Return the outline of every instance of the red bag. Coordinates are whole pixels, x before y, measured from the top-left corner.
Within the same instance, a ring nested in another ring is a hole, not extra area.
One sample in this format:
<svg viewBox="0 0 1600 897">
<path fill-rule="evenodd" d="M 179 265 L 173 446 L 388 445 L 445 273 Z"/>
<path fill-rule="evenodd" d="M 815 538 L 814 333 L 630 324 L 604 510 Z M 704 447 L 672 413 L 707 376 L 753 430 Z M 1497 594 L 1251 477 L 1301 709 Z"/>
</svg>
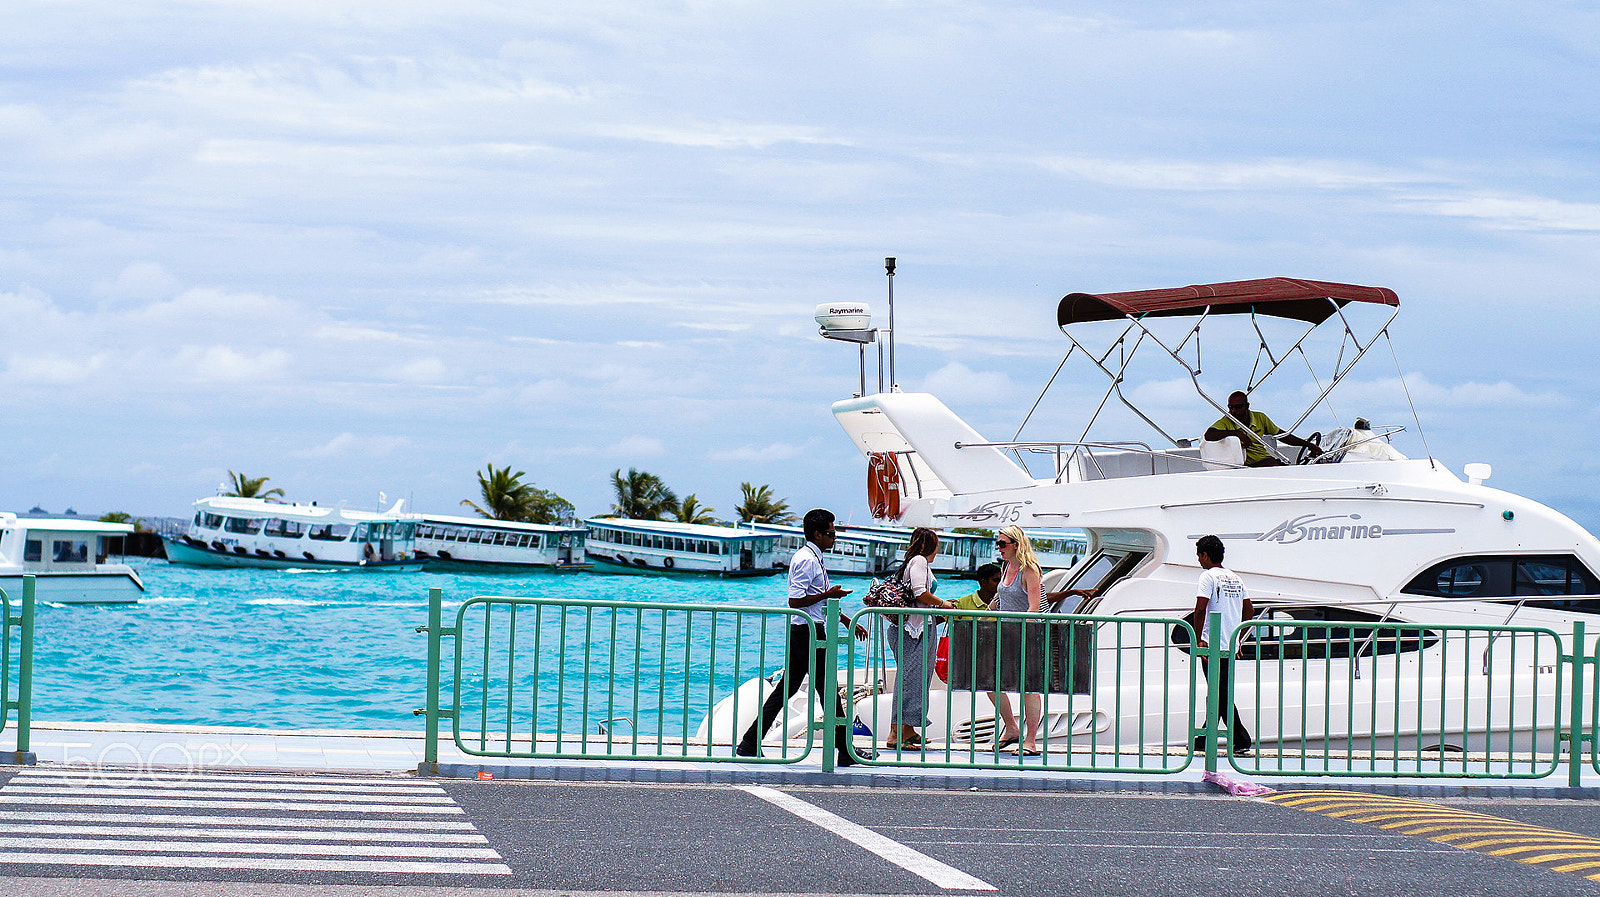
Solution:
<svg viewBox="0 0 1600 897">
<path fill-rule="evenodd" d="M 949 635 L 941 636 L 937 644 L 934 668 L 936 676 L 942 681 L 948 682 L 949 652 Z"/>
</svg>

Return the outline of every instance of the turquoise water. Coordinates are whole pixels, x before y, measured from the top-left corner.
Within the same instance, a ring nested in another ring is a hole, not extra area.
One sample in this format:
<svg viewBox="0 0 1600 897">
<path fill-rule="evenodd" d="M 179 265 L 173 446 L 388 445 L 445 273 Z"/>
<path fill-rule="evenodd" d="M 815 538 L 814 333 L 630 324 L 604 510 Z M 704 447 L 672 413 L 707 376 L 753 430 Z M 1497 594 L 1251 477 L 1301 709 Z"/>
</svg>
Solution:
<svg viewBox="0 0 1600 897">
<path fill-rule="evenodd" d="M 448 626 L 461 602 L 474 595 L 490 595 L 783 607 L 784 582 L 781 576 L 734 580 L 570 574 L 489 575 L 432 573 L 362 574 L 183 567 L 158 560 L 132 559 L 148 590 L 137 606 L 39 606 L 36 619 L 34 720 L 229 725 L 274 728 L 422 729 L 422 720 L 411 712 L 425 703 L 427 637 L 414 629 L 426 623 L 428 589 L 443 589 Z M 849 579 L 842 583 L 862 594 L 865 580 Z"/>
</svg>

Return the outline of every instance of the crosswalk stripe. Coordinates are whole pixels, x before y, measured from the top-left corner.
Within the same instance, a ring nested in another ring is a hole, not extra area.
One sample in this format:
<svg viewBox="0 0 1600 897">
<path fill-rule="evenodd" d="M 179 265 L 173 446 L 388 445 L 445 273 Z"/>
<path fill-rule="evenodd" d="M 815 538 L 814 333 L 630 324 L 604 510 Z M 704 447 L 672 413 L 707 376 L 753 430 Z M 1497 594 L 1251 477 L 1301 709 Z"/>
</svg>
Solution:
<svg viewBox="0 0 1600 897">
<path fill-rule="evenodd" d="M 121 807 L 150 807 L 173 808 L 177 806 L 209 809 L 280 810 L 297 810 L 325 812 L 432 814 L 463 814 L 457 805 L 429 805 L 423 806 L 376 804 L 305 803 L 285 801 L 182 800 L 176 796 L 169 798 L 124 798 L 113 800 L 97 797 L 58 797 L 10 796 L 0 789 L 0 805 L 25 805 L 88 806 L 104 808 Z"/>
<path fill-rule="evenodd" d="M 376 778 L 363 780 L 258 776 L 247 781 L 217 776 L 175 782 L 136 772 L 71 772 L 22 770 L 0 789 L 0 813 L 8 823 L 0 833 L 0 865 L 177 868 L 204 870 L 290 870 L 303 872 L 510 875 L 511 869 L 438 783 L 406 783 Z"/>
<path fill-rule="evenodd" d="M 168 839 L 104 838 L 26 838 L 0 837 L 0 849 L 15 848 L 81 850 L 111 850 L 147 847 L 165 852 L 186 853 L 221 853 L 407 857 L 426 857 L 452 859 L 500 858 L 496 851 L 486 848 L 454 847 L 433 847 L 422 845 L 295 844 L 256 842 L 189 841 Z"/>
<path fill-rule="evenodd" d="M 174 789 L 157 786 L 123 787 L 102 786 L 65 788 L 31 784 L 6 787 L 7 794 L 63 794 L 105 796 L 140 796 L 163 795 L 183 800 L 198 798 L 264 799 L 269 798 L 337 800 L 358 796 L 370 798 L 382 795 L 394 801 L 408 804 L 453 803 L 447 794 L 417 794 L 393 795 L 382 792 L 348 792 L 246 791 L 227 789 L 198 790 Z"/>
<path fill-rule="evenodd" d="M 185 782 L 204 781 L 235 783 L 245 782 L 302 783 L 323 785 L 378 786 L 400 787 L 428 790 L 438 789 L 434 782 L 392 777 L 293 775 L 268 773 L 258 774 L 224 772 L 215 773 L 175 771 L 168 769 L 137 770 L 102 767 L 29 767 L 17 772 L 17 778 L 58 779 L 137 780 L 177 784 Z"/>
<path fill-rule="evenodd" d="M 223 826 L 271 823 L 275 827 L 315 827 L 334 824 L 343 829 L 371 828 L 441 830 L 477 830 L 470 821 L 442 819 L 404 819 L 376 820 L 341 818 L 336 820 L 280 817 L 251 817 L 192 814 L 141 814 L 96 813 L 91 817 L 98 822 L 123 822 L 139 824 L 212 825 Z M 6 822 L 66 822 L 85 818 L 82 811 L 67 813 L 25 811 L 5 814 Z"/>
<path fill-rule="evenodd" d="M 353 840 L 387 842 L 446 843 L 487 844 L 487 839 L 483 835 L 429 831 L 414 832 L 350 831 L 323 829 L 308 831 L 272 828 L 243 828 L 239 829 L 207 828 L 182 824 L 163 826 L 119 825 L 67 825 L 35 824 L 8 822 L 3 830 L 9 834 L 149 835 L 153 836 L 198 835 L 219 839 L 267 838 L 278 840 L 298 840 L 329 841 Z M 277 825 L 277 820 L 249 817 L 241 822 Z"/>
<path fill-rule="evenodd" d="M 10 853 L 0 852 L 0 864 L 10 863 L 23 864 L 206 869 L 232 869 L 392 873 L 444 873 L 474 875 L 511 875 L 513 870 L 503 864 L 407 861 L 367 862 L 356 860 L 287 859 L 244 857 L 167 856 L 139 854 L 84 854 Z"/>
</svg>

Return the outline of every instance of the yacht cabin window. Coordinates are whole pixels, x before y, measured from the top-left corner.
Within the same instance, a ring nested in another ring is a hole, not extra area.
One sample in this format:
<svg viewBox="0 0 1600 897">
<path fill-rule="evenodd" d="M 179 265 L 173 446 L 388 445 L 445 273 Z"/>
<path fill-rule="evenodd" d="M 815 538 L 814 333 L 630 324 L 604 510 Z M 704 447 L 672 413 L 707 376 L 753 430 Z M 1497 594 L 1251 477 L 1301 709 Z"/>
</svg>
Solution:
<svg viewBox="0 0 1600 897">
<path fill-rule="evenodd" d="M 1600 581 L 1577 557 L 1570 555 L 1526 555 L 1522 556 L 1470 556 L 1451 559 L 1434 565 L 1415 577 L 1402 589 L 1404 593 L 1450 598 L 1493 600 L 1524 598 L 1529 606 L 1553 608 L 1573 607 L 1595 602 L 1561 600 L 1567 596 L 1600 596 Z"/>
</svg>

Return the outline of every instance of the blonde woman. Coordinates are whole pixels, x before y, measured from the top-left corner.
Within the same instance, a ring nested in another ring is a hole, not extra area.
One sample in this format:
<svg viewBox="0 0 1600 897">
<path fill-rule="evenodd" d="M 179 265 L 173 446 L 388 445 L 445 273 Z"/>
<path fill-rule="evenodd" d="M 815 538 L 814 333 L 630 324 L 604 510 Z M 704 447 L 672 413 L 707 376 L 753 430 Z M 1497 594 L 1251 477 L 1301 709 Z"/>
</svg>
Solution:
<svg viewBox="0 0 1600 897">
<path fill-rule="evenodd" d="M 1042 573 L 1030 541 L 1017 525 L 1004 527 L 996 537 L 996 547 L 1003 564 L 1001 582 L 988 609 L 1003 612 L 1041 612 L 1043 596 L 1042 587 Z M 1021 743 L 1010 752 L 1019 756 L 1038 756 L 1037 735 L 1041 720 L 1043 704 L 1042 694 L 1026 692 L 1028 658 L 1024 656 L 1018 685 L 1022 695 L 1024 718 Z M 1018 740 L 1019 728 L 1008 695 L 1001 690 L 991 694 L 1004 726 L 996 745 L 1003 747 Z M 1020 639 L 1001 639 L 1005 650 L 1025 650 Z M 1002 620 L 1002 632 L 1015 628 L 1018 633 L 1025 631 L 1018 620 Z"/>
</svg>

